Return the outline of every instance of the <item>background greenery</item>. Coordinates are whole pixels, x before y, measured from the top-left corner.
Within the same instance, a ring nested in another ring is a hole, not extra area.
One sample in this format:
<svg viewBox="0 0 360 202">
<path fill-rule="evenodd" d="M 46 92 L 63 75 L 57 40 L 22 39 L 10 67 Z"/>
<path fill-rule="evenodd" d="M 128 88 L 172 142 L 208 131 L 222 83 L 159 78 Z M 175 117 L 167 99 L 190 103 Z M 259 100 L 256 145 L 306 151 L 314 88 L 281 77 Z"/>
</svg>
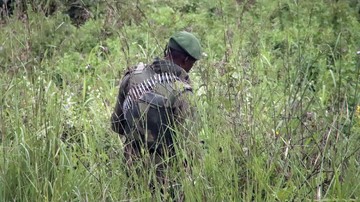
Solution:
<svg viewBox="0 0 360 202">
<path fill-rule="evenodd" d="M 160 56 L 169 36 L 180 30 L 192 31 L 200 39 L 206 56 L 196 64 L 191 74 L 194 84 L 200 118 L 198 136 L 205 141 L 202 160 L 194 164 L 192 174 L 181 169 L 172 174 L 182 186 L 176 193 L 184 193 L 187 201 L 300 201 L 305 200 L 360 201 L 360 154 L 359 57 L 356 53 L 360 50 L 360 2 L 356 0 L 275 0 L 271 1 L 261 0 L 186 0 L 180 1 L 160 0 L 127 1 L 103 0 L 64 1 L 52 0 L 11 1 L 8 8 L 1 11 L 0 32 L 0 135 L 0 201 L 97 201 L 152 200 L 147 184 L 152 172 L 128 177 L 123 162 L 121 138 L 111 131 L 109 120 L 116 99 L 118 83 L 126 68 L 140 62 L 150 62 L 154 56 Z M 159 199 L 160 193 L 158 188 L 154 199 Z"/>
</svg>

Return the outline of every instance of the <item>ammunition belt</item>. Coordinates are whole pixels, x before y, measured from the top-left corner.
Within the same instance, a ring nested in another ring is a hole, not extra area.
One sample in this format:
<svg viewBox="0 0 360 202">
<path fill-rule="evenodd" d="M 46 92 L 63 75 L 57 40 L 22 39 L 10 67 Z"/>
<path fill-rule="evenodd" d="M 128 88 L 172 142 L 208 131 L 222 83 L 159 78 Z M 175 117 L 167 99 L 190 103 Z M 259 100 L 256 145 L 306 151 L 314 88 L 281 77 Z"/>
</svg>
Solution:
<svg viewBox="0 0 360 202">
<path fill-rule="evenodd" d="M 165 72 L 165 73 L 156 74 L 150 78 L 145 80 L 142 82 L 132 87 L 127 94 L 127 95 L 123 104 L 123 113 L 126 114 L 127 110 L 129 110 L 137 99 L 139 99 L 144 93 L 152 91 L 157 84 L 162 84 L 171 83 L 175 81 L 176 80 L 180 80 L 179 78 L 174 75 L 175 74 Z"/>
</svg>

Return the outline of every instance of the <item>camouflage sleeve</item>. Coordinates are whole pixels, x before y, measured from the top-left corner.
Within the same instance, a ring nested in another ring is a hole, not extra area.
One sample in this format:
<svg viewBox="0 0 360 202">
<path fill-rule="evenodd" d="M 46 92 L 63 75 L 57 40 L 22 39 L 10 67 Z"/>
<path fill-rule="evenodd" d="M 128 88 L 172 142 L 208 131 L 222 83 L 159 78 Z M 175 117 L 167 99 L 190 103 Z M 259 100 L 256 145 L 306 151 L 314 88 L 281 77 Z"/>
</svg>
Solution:
<svg viewBox="0 0 360 202">
<path fill-rule="evenodd" d="M 196 121 L 195 122 L 196 116 L 196 111 L 194 106 L 192 105 L 191 100 L 193 94 L 191 90 L 184 90 L 177 98 L 174 105 L 174 114 L 175 120 L 177 124 L 178 129 L 183 135 L 188 136 L 194 128 Z"/>
<path fill-rule="evenodd" d="M 125 135 L 125 130 L 126 120 L 125 120 L 122 108 L 123 103 L 125 99 L 127 93 L 129 89 L 129 81 L 130 75 L 127 73 L 126 73 L 122 80 L 121 85 L 120 83 L 119 91 L 115 107 L 113 114 L 112 112 L 111 121 L 111 126 L 112 130 L 120 135 Z"/>
<path fill-rule="evenodd" d="M 175 104 L 176 107 L 174 113 L 175 113 L 176 129 L 178 133 L 181 137 L 177 137 L 182 139 L 183 144 L 181 145 L 182 149 L 186 154 L 186 161 L 188 165 L 192 164 L 196 161 L 201 160 L 203 157 L 202 146 L 198 134 L 201 127 L 201 123 L 198 119 L 197 107 L 196 109 L 195 104 L 196 99 L 191 91 L 187 90 L 181 94 Z"/>
</svg>

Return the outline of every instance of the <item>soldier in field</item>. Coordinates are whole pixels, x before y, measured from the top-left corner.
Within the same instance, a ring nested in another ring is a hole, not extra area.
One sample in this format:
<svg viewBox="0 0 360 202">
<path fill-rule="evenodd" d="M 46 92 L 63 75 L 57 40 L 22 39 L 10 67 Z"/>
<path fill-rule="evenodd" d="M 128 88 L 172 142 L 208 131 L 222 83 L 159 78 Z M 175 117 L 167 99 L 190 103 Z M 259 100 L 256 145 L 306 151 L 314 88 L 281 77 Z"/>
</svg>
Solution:
<svg viewBox="0 0 360 202">
<path fill-rule="evenodd" d="M 176 141 L 177 137 L 187 135 L 187 129 L 183 127 L 186 120 L 192 118 L 192 108 L 188 100 L 192 95 L 192 90 L 188 73 L 192 68 L 196 61 L 200 59 L 201 55 L 201 47 L 198 39 L 191 33 L 184 31 L 180 31 L 171 36 L 166 46 L 163 59 L 157 58 L 150 64 L 146 65 L 140 63 L 135 67 L 127 71 L 122 79 L 116 104 L 111 119 L 112 130 L 126 138 L 124 152 L 126 163 L 130 168 L 137 161 L 150 162 L 150 164 L 156 165 L 156 174 L 159 182 L 165 185 L 167 181 L 164 172 L 167 166 L 167 159 L 175 155 Z"/>
</svg>

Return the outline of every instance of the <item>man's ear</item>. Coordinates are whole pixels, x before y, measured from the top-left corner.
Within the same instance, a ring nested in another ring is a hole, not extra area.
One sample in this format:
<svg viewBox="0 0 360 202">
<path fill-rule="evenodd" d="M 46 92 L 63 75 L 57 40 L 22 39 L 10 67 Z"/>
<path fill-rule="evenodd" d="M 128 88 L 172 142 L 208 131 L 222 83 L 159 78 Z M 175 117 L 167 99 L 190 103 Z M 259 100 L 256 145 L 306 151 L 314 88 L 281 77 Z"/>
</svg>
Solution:
<svg viewBox="0 0 360 202">
<path fill-rule="evenodd" d="M 186 60 L 183 62 L 188 62 L 189 58 L 187 55 L 184 60 Z"/>
<path fill-rule="evenodd" d="M 167 57 L 169 54 L 169 48 L 167 44 L 164 49 L 164 57 Z"/>
</svg>

